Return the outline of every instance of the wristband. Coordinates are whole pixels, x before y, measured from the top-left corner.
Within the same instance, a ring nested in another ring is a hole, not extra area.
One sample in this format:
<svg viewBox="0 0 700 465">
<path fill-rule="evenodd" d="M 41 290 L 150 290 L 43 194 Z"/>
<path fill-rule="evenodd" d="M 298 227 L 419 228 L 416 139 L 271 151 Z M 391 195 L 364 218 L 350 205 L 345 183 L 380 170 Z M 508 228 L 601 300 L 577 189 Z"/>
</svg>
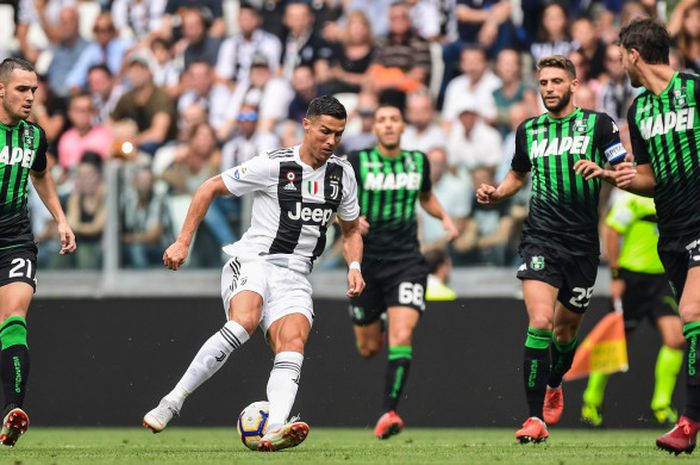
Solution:
<svg viewBox="0 0 700 465">
<path fill-rule="evenodd" d="M 610 268 L 610 272 L 612 280 L 613 279 L 620 279 L 620 269 L 616 267 L 612 267 L 614 268 Z"/>
<path fill-rule="evenodd" d="M 353 261 L 348 265 L 349 270 L 353 270 L 354 269 L 360 271 L 361 271 L 361 266 L 359 262 L 357 261 Z"/>
</svg>

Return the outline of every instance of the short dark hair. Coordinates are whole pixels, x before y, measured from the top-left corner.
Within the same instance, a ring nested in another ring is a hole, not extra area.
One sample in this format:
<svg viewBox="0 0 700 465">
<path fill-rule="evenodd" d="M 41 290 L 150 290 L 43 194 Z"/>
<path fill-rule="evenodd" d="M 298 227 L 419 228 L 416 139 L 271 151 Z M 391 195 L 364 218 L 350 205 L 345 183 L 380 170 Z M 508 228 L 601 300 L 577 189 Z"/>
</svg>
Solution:
<svg viewBox="0 0 700 465">
<path fill-rule="evenodd" d="M 402 108 L 396 104 L 391 102 L 386 101 L 384 102 L 380 102 L 379 104 L 374 111 L 373 116 L 373 118 L 376 118 L 376 115 L 379 110 L 383 108 L 393 108 L 397 110 L 401 116 L 402 120 L 405 120 L 405 117 Z"/>
<path fill-rule="evenodd" d="M 347 113 L 345 108 L 338 99 L 330 95 L 323 95 L 313 99 L 310 103 L 305 118 L 310 119 L 325 115 L 341 120 L 347 119 Z"/>
<path fill-rule="evenodd" d="M 443 249 L 432 249 L 424 253 L 424 258 L 426 261 L 429 273 L 434 274 L 440 266 L 447 262 L 450 258 L 448 252 Z"/>
<path fill-rule="evenodd" d="M 96 71 L 96 70 L 105 72 L 109 77 L 113 77 L 113 74 L 107 65 L 103 63 L 98 63 L 100 64 L 95 64 L 90 66 L 87 73 L 88 75 L 94 71 Z"/>
<path fill-rule="evenodd" d="M 553 55 L 546 57 L 542 58 L 537 64 L 537 68 L 538 72 L 544 68 L 551 67 L 561 69 L 567 72 L 572 79 L 576 79 L 576 69 L 572 61 L 568 58 L 562 55 Z"/>
<path fill-rule="evenodd" d="M 657 21 L 650 18 L 645 18 L 632 21 L 621 29 L 619 35 L 619 44 L 628 51 L 633 49 L 637 50 L 644 61 L 648 64 L 669 64 L 669 52 L 671 41 L 669 34 L 665 27 Z"/>
<path fill-rule="evenodd" d="M 93 151 L 88 150 L 83 153 L 80 160 L 80 164 L 88 164 L 94 166 L 97 171 L 100 172 L 102 171 L 103 161 L 102 157 L 97 153 Z"/>
<path fill-rule="evenodd" d="M 0 82 L 7 83 L 12 72 L 16 69 L 33 72 L 36 73 L 34 66 L 28 61 L 21 58 L 14 57 L 10 57 L 3 60 L 0 64 Z"/>
</svg>

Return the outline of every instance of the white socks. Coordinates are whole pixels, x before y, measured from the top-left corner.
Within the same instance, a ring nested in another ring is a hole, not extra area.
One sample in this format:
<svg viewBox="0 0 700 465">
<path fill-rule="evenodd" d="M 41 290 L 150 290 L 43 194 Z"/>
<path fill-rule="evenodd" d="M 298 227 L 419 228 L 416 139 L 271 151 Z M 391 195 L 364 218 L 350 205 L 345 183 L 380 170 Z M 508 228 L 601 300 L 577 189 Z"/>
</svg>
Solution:
<svg viewBox="0 0 700 465">
<path fill-rule="evenodd" d="M 239 324 L 233 321 L 228 321 L 222 328 L 205 342 L 195 356 L 185 373 L 172 391 L 164 398 L 175 403 L 180 411 L 185 398 L 221 368 L 230 354 L 248 341 L 249 336 L 246 330 Z"/>
<path fill-rule="evenodd" d="M 302 364 L 304 359 L 303 354 L 295 352 L 280 352 L 275 356 L 273 368 L 271 372 L 267 386 L 267 393 L 269 404 L 269 416 L 268 421 L 269 427 L 268 431 L 272 431 L 286 422 L 296 397 Z"/>
</svg>

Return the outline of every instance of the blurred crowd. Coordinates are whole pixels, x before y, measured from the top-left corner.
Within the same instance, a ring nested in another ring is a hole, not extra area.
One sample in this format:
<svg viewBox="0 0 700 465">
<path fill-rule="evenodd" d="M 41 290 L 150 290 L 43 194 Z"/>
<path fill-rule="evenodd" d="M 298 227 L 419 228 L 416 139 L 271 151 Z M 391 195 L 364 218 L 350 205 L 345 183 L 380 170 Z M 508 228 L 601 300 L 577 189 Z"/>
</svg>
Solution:
<svg viewBox="0 0 700 465">
<path fill-rule="evenodd" d="M 459 226 L 460 237 L 448 245 L 439 221 L 419 213 L 419 232 L 425 250 L 447 250 L 453 264 L 510 266 L 517 262 L 517 244 L 522 222 L 527 215 L 528 191 L 495 207 L 477 204 L 473 187 L 501 180 L 509 168 L 514 146 L 514 129 L 524 120 L 542 112 L 534 70 L 537 60 L 551 54 L 565 54 L 574 62 L 582 84 L 576 95 L 576 105 L 609 113 L 626 133 L 625 113 L 635 93 L 624 73 L 615 41 L 620 25 L 636 17 L 651 16 L 665 22 L 676 43 L 671 58 L 675 69 L 700 70 L 700 3 L 696 0 L 568 0 L 563 2 L 494 0 L 101 0 L 0 0 L 0 22 L 10 26 L 0 33 L 0 57 L 19 55 L 34 63 L 40 76 L 31 119 L 43 127 L 48 137 L 52 174 L 80 247 L 74 257 L 58 257 L 51 218 L 34 196 L 31 203 L 34 232 L 40 244 L 42 267 L 99 269 L 105 253 L 105 228 L 118 227 L 120 266 L 138 268 L 160 266 L 163 250 L 178 232 L 191 197 L 203 180 L 267 150 L 299 143 L 303 135 L 300 123 L 311 99 L 331 92 L 344 103 L 350 116 L 340 153 L 372 146 L 372 113 L 380 102 L 390 101 L 405 109 L 407 125 L 401 145 L 427 153 L 437 197 Z M 208 212 L 196 238 L 190 262 L 192 267 L 218 267 L 222 262 L 220 246 L 233 241 L 247 228 L 249 204 L 236 199 L 219 199 Z M 340 266 L 339 250 L 329 241 L 329 252 L 320 260 L 323 267 Z M 115 182 L 107 183 L 106 168 L 117 165 Z M 118 201 L 109 203 L 119 214 L 107 209 L 110 189 Z"/>
</svg>

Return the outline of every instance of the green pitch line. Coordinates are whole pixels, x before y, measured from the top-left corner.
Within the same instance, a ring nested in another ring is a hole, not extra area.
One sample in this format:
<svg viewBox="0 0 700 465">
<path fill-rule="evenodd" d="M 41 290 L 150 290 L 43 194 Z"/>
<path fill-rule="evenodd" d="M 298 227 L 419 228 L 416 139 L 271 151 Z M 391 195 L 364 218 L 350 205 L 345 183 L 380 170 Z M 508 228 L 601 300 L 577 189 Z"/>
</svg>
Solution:
<svg viewBox="0 0 700 465">
<path fill-rule="evenodd" d="M 515 443 L 513 436 L 515 429 L 409 429 L 387 441 L 376 440 L 369 429 L 350 429 L 312 428 L 309 438 L 296 449 L 266 454 L 249 451 L 241 444 L 234 428 L 171 428 L 155 436 L 145 429 L 70 429 L 33 427 L 14 449 L 0 449 L 0 465 L 19 465 L 131 465 L 166 464 L 170 465 L 267 464 L 313 465 L 346 464 L 468 464 L 569 465 L 583 464 L 600 465 L 608 464 L 623 465 L 697 463 L 700 455 L 675 457 L 654 449 L 654 438 L 663 431 L 645 430 L 551 430 L 549 442 L 543 445 L 520 445 Z"/>
</svg>

